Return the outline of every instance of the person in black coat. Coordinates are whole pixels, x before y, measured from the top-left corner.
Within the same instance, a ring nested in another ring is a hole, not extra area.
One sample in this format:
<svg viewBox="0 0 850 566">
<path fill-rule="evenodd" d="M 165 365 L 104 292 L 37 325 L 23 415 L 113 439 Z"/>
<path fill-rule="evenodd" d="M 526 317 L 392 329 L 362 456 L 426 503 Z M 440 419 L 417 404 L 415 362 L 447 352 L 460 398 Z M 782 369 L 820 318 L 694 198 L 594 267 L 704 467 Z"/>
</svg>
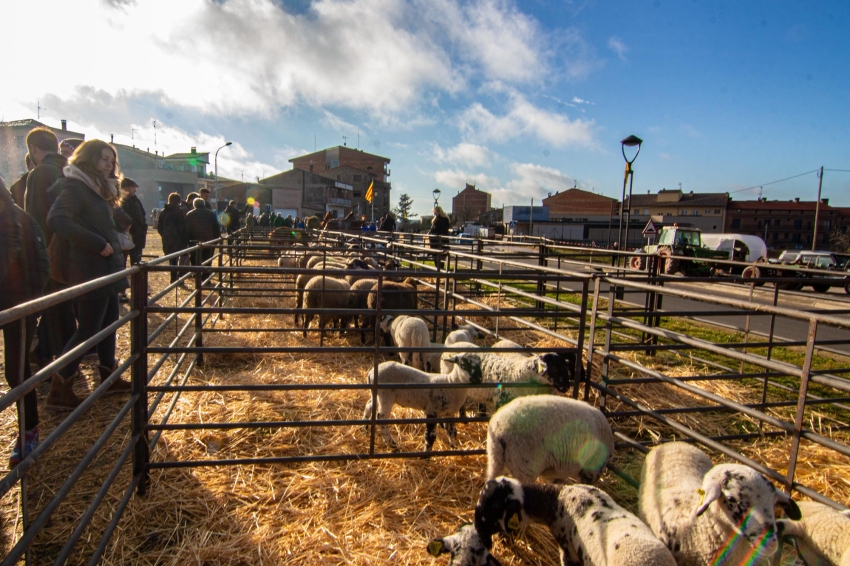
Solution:
<svg viewBox="0 0 850 566">
<path fill-rule="evenodd" d="M 136 195 L 138 184 L 128 177 L 124 177 L 121 181 L 120 187 L 124 195 L 121 201 L 121 208 L 130 216 L 132 223 L 129 232 L 135 246 L 128 254 L 131 265 L 141 262 L 142 253 L 146 245 L 147 229 L 146 212 L 140 200 Z"/>
<path fill-rule="evenodd" d="M 221 224 L 225 227 L 228 233 L 233 233 L 241 228 L 241 213 L 238 208 L 235 200 L 231 200 L 223 213 L 223 216 Z"/>
<path fill-rule="evenodd" d="M 49 279 L 50 266 L 44 236 L 36 221 L 13 202 L 12 196 L 0 178 L 0 290 L 0 311 L 40 297 Z M 29 353 L 36 327 L 36 314 L 6 324 L 0 327 L 4 334 L 5 377 L 11 389 L 31 377 L 31 370 L 27 358 L 21 363 L 20 352 Z M 38 445 L 38 425 L 37 392 L 33 389 L 24 396 L 24 419 L 25 438 L 23 450 L 19 438 L 14 442 L 10 457 L 10 468 L 15 466 Z"/>
<path fill-rule="evenodd" d="M 122 271 L 124 264 L 112 211 L 118 197 L 109 183 L 109 177 L 118 173 L 117 152 L 111 145 L 100 140 L 89 140 L 80 145 L 64 172 L 63 187 L 46 218 L 53 235 L 67 242 L 67 252 L 63 258 L 68 285 L 76 285 Z M 78 328 L 64 348 L 63 355 L 75 348 L 117 320 L 119 312 L 118 292 L 127 287 L 126 278 L 110 284 L 102 286 L 74 299 L 78 318 Z M 54 375 L 45 405 L 49 408 L 70 411 L 82 401 L 73 393 L 74 381 L 78 374 L 80 358 L 76 358 Z M 100 376 L 102 382 L 117 369 L 118 363 L 115 357 L 116 338 L 114 330 L 97 344 Z M 128 392 L 131 384 L 119 379 L 110 386 L 108 393 Z"/>
<path fill-rule="evenodd" d="M 388 213 L 384 218 L 380 226 L 380 231 L 389 232 L 394 232 L 396 228 L 396 222 L 394 217 L 392 213 Z"/>
<path fill-rule="evenodd" d="M 429 241 L 431 249 L 443 250 L 447 244 L 445 237 L 449 234 L 449 229 L 450 225 L 449 220 L 442 208 L 438 206 L 434 206 L 433 211 L 434 217 L 429 232 Z M 438 270 L 442 270 L 443 264 L 442 255 L 441 250 L 435 257 L 435 265 Z"/>
<path fill-rule="evenodd" d="M 185 216 L 181 208 L 182 200 L 181 195 L 175 192 L 169 195 L 168 202 L 159 215 L 157 222 L 157 230 L 162 239 L 162 247 L 165 255 L 170 255 L 185 249 L 189 245 L 186 236 L 186 227 Z M 178 271 L 171 270 L 171 283 L 176 282 L 180 275 Z M 179 266 L 179 256 L 169 260 L 171 266 Z"/>
<path fill-rule="evenodd" d="M 220 238 L 221 230 L 216 214 L 210 209 L 206 209 L 204 198 L 196 198 L 193 203 L 194 209 L 186 215 L 186 235 L 190 246 L 200 243 Z M 193 254 L 190 258 L 193 265 L 200 265 L 210 259 L 214 253 L 214 248 L 205 248 L 200 251 L 200 261 L 198 261 L 198 254 Z"/>
</svg>

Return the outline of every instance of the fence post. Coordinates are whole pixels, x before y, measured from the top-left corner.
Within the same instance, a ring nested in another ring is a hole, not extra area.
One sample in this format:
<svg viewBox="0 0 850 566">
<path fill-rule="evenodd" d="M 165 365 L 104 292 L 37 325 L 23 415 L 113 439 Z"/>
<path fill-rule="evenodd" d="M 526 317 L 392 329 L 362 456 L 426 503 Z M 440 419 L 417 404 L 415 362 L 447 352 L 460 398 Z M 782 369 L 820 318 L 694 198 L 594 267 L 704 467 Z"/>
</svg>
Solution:
<svg viewBox="0 0 850 566">
<path fill-rule="evenodd" d="M 131 367 L 131 391 L 136 400 L 131 411 L 132 436 L 138 436 L 133 452 L 132 468 L 134 476 L 141 475 L 137 490 L 139 495 L 144 495 L 149 484 L 149 473 L 148 466 L 150 459 L 147 428 L 148 422 L 147 375 L 147 318 L 148 270 L 140 263 L 140 269 L 131 276 L 131 297 L 133 310 L 139 314 L 131 322 L 131 355 L 137 356 Z"/>
<path fill-rule="evenodd" d="M 790 496 L 794 479 L 806 405 L 807 397 L 807 392 L 811 370 L 814 350 L 817 333 L 818 323 L 816 319 L 811 319 L 809 325 L 806 352 L 804 362 L 802 369 L 800 390 L 799 390 L 791 448 L 787 473 L 785 490 Z"/>
<path fill-rule="evenodd" d="M 203 305 L 202 289 L 205 273 L 203 270 L 195 271 L 195 292 L 194 307 L 200 309 Z M 203 316 L 201 312 L 194 312 L 195 319 L 194 323 L 195 335 L 195 347 L 203 348 Z M 195 253 L 195 265 L 200 268 L 203 264 L 203 248 L 199 242 L 199 246 Z M 197 364 L 203 364 L 203 352 L 197 354 Z"/>
<path fill-rule="evenodd" d="M 587 366 L 585 377 L 585 387 L 584 400 L 588 401 L 589 397 L 592 374 L 593 351 L 595 346 L 595 341 L 596 323 L 598 315 L 598 309 L 601 284 L 601 279 L 598 277 L 594 277 L 594 289 L 587 348 Z M 581 360 L 581 349 L 579 349 L 578 356 Z"/>
<path fill-rule="evenodd" d="M 547 255 L 547 246 L 544 244 L 540 244 L 538 248 L 538 265 L 542 267 L 546 267 L 547 263 L 546 259 Z M 544 276 L 538 279 L 537 286 L 537 296 L 545 296 L 546 277 Z M 537 301 L 536 306 L 537 309 L 545 309 L 543 301 Z"/>
<path fill-rule="evenodd" d="M 577 400 L 581 378 L 583 364 L 582 355 L 584 343 L 584 334 L 586 327 L 586 323 L 588 296 L 589 285 L 587 279 L 582 280 L 582 301 L 580 310 L 577 341 L 576 360 L 573 368 L 575 377 L 572 397 Z"/>
</svg>

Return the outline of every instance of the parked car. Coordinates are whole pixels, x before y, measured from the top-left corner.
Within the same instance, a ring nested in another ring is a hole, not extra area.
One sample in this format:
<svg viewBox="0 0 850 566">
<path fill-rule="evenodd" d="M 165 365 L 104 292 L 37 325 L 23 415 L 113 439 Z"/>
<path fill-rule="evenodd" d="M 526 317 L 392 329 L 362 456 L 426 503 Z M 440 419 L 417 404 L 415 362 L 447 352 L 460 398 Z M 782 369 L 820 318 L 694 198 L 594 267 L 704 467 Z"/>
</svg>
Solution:
<svg viewBox="0 0 850 566">
<path fill-rule="evenodd" d="M 838 254 L 828 251 L 784 250 L 777 260 L 771 260 L 771 265 L 787 265 L 810 269 L 814 269 L 827 271 L 842 272 L 840 276 L 832 277 L 795 270 L 785 270 L 777 269 L 774 275 L 782 277 L 795 277 L 801 281 L 782 284 L 783 288 L 791 290 L 798 290 L 805 286 L 810 285 L 815 291 L 823 293 L 828 291 L 832 286 L 840 286 L 844 288 L 846 293 L 850 294 L 850 275 L 847 271 L 848 262 L 850 255 L 846 254 Z M 805 283 L 805 279 L 815 279 L 816 283 Z"/>
</svg>

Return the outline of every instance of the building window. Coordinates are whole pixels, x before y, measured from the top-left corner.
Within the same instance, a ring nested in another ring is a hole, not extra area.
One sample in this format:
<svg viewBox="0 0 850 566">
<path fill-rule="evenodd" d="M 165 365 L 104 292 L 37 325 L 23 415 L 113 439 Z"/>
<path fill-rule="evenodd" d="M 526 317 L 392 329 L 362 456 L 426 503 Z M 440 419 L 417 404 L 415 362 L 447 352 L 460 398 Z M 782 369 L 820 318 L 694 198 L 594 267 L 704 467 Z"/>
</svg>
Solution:
<svg viewBox="0 0 850 566">
<path fill-rule="evenodd" d="M 719 209 L 715 209 L 714 212 L 714 214 L 720 214 L 721 212 L 721 210 Z"/>
<path fill-rule="evenodd" d="M 706 215 L 711 214 L 711 210 L 705 210 L 705 213 Z"/>
<path fill-rule="evenodd" d="M 648 216 L 650 214 L 649 209 L 644 209 L 643 212 L 643 214 Z"/>
<path fill-rule="evenodd" d="M 688 215 L 688 211 L 686 210 L 682 210 L 681 213 L 682 216 L 686 216 Z"/>
<path fill-rule="evenodd" d="M 353 176 L 353 180 L 354 182 L 358 182 L 362 181 L 362 175 L 355 175 Z"/>
<path fill-rule="evenodd" d="M 337 175 L 336 178 L 337 181 L 340 181 L 340 175 Z"/>
<path fill-rule="evenodd" d="M 780 219 L 774 219 L 774 226 L 779 226 L 780 222 Z"/>
<path fill-rule="evenodd" d="M 795 219 L 794 222 L 794 229 L 798 230 L 801 229 L 802 229 L 802 219 Z"/>
<path fill-rule="evenodd" d="M 778 233 L 773 233 L 772 236 L 772 238 L 775 242 L 778 238 Z"/>
<path fill-rule="evenodd" d="M 737 219 L 733 219 L 732 222 L 731 227 L 734 229 L 739 229 L 740 227 L 740 219 L 736 218 Z"/>
</svg>

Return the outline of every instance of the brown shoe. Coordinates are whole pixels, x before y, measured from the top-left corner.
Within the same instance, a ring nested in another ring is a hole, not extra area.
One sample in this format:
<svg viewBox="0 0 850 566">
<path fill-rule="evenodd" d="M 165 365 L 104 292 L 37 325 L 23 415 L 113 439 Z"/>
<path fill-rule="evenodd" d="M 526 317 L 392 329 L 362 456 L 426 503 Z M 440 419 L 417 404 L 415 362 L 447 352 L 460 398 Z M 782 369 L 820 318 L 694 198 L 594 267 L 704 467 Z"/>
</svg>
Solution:
<svg viewBox="0 0 850 566">
<path fill-rule="evenodd" d="M 116 394 L 130 392 L 131 388 L 131 384 L 119 377 L 107 390 L 104 395 Z M 107 379 L 117 368 L 119 364 L 117 360 L 111 369 L 102 365 L 98 367 L 100 374 L 101 382 Z"/>
<path fill-rule="evenodd" d="M 74 382 L 79 374 L 78 372 L 68 378 L 64 378 L 58 373 L 52 375 L 50 388 L 45 401 L 45 406 L 49 409 L 61 411 L 67 411 L 75 409 L 82 401 L 73 391 Z"/>
</svg>

